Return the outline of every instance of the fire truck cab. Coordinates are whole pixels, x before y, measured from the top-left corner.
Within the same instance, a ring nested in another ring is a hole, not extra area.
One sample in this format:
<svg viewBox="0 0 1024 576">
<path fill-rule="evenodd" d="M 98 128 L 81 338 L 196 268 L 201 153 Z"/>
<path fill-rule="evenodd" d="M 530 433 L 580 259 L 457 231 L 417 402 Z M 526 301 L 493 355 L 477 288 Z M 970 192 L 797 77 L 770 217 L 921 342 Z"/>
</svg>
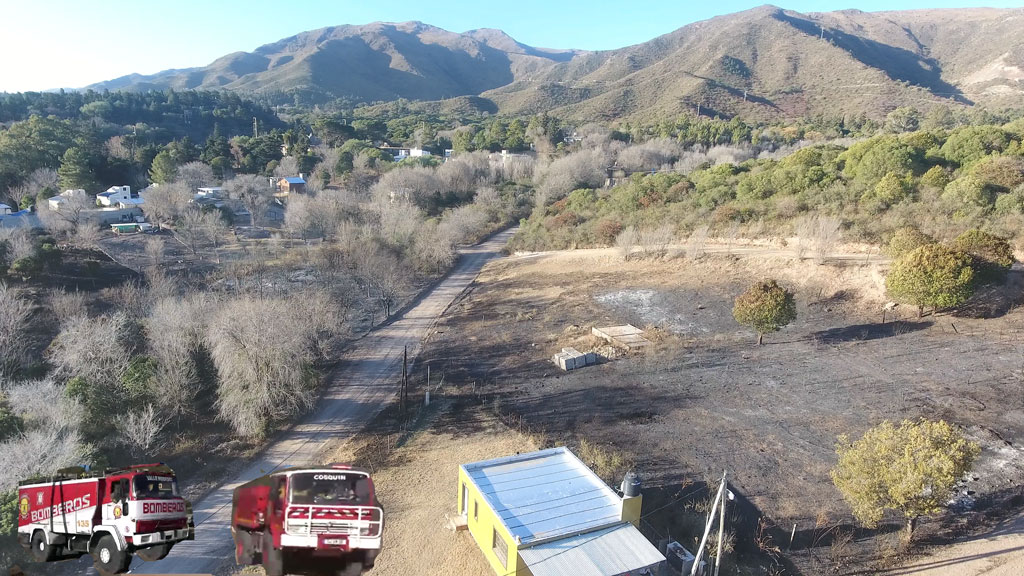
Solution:
<svg viewBox="0 0 1024 576">
<path fill-rule="evenodd" d="M 234 491 L 231 528 L 236 547 L 236 562 L 241 565 L 262 564 L 268 576 L 278 576 L 296 570 L 315 570 L 346 574 L 357 574 L 373 566 L 382 544 L 383 510 L 376 498 L 369 472 L 340 464 L 334 464 L 320 468 L 291 469 L 269 474 L 238 487 Z"/>
<path fill-rule="evenodd" d="M 75 558 L 85 554 L 92 555 L 97 570 L 107 575 L 126 571 L 134 554 L 147 561 L 160 560 L 167 556 L 174 544 L 189 537 L 189 531 L 185 500 L 179 495 L 173 470 L 162 464 L 145 464 L 116 469 L 108 469 L 101 474 L 91 474 L 84 468 L 65 469 L 46 481 L 26 481 L 19 486 L 19 514 L 18 537 L 23 547 L 30 548 L 35 560 L 44 562 Z"/>
</svg>

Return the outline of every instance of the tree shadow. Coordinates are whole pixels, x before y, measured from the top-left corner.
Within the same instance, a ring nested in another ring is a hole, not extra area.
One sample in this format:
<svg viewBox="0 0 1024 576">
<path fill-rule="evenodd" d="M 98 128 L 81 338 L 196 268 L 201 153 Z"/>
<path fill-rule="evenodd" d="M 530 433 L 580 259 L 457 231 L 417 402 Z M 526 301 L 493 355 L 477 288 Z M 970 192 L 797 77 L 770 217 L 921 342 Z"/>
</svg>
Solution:
<svg viewBox="0 0 1024 576">
<path fill-rule="evenodd" d="M 813 333 L 811 337 L 827 344 L 833 344 L 847 342 L 874 340 L 893 337 L 926 329 L 934 324 L 930 321 L 913 322 L 905 321 L 896 321 L 883 324 L 863 324 L 829 329 Z"/>
<path fill-rule="evenodd" d="M 1024 303 L 1024 269 L 1018 268 L 1008 271 L 1003 282 L 996 284 L 986 284 L 978 287 L 970 299 L 963 305 L 953 312 L 953 317 L 984 319 L 1002 317 Z"/>
</svg>

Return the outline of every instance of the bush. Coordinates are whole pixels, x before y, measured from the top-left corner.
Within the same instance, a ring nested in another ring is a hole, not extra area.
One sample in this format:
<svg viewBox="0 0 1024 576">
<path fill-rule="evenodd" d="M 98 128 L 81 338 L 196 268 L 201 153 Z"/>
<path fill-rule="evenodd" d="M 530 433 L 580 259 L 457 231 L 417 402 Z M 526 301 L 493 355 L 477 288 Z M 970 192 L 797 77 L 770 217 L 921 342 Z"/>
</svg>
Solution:
<svg viewBox="0 0 1024 576">
<path fill-rule="evenodd" d="M 906 254 L 894 263 L 890 272 L 885 281 L 887 292 L 896 300 L 912 304 L 918 307 L 918 316 L 922 316 L 925 306 L 935 309 L 956 307 L 963 303 L 972 295 L 974 274 L 971 259 L 967 254 L 938 244 L 932 244 L 919 247 Z"/>
<path fill-rule="evenodd" d="M 971 256 L 975 273 L 975 281 L 979 283 L 1000 282 L 1005 279 L 1007 273 L 1015 261 L 1012 248 L 1006 239 L 975 229 L 964 232 L 952 242 L 954 248 Z"/>
<path fill-rule="evenodd" d="M 796 306 L 793 294 L 783 288 L 773 279 L 767 279 L 756 283 L 736 299 L 733 310 L 733 315 L 737 322 L 756 331 L 758 335 L 757 343 L 761 346 L 764 333 L 776 332 L 796 319 Z"/>
</svg>

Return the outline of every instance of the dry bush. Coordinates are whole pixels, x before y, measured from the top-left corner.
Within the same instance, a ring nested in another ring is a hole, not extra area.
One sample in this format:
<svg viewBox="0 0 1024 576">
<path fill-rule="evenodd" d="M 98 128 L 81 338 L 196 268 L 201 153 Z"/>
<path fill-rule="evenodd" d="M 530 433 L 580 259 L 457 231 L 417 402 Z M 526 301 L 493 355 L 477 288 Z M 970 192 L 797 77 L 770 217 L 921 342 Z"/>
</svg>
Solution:
<svg viewBox="0 0 1024 576">
<path fill-rule="evenodd" d="M 436 195 L 444 191 L 443 186 L 434 169 L 421 166 L 409 166 L 396 168 L 384 174 L 372 188 L 372 196 L 379 202 L 405 201 L 425 210 L 430 208 Z"/>
<path fill-rule="evenodd" d="M 278 163 L 278 165 L 274 168 L 273 175 L 278 178 L 298 176 L 299 168 L 298 160 L 292 156 L 284 156 Z"/>
<path fill-rule="evenodd" d="M 412 203 L 405 201 L 376 201 L 371 206 L 367 215 L 372 219 L 374 231 L 384 242 L 397 249 L 403 249 L 411 245 L 422 220 L 422 212 Z"/>
<path fill-rule="evenodd" d="M 88 221 L 84 221 L 78 223 L 75 227 L 72 240 L 75 246 L 84 249 L 94 249 L 98 247 L 102 234 L 101 230 L 95 223 Z"/>
<path fill-rule="evenodd" d="M 686 248 L 686 257 L 692 260 L 696 260 L 700 258 L 705 254 L 707 241 L 709 230 L 708 226 L 705 225 L 695 228 L 688 238 Z"/>
<path fill-rule="evenodd" d="M 433 222 L 428 222 L 423 225 L 417 235 L 411 251 L 412 258 L 416 263 L 418 268 L 425 271 L 438 274 L 453 264 L 457 254 L 455 248 L 455 239 L 450 236 L 450 232 Z"/>
<path fill-rule="evenodd" d="M 159 266 L 163 259 L 164 251 L 164 244 L 162 239 L 155 237 L 150 237 L 145 240 L 144 245 L 144 252 L 149 260 L 150 262 L 150 266 L 155 267 Z"/>
<path fill-rule="evenodd" d="M 9 287 L 6 283 L 0 282 L 0 376 L 8 375 L 16 371 L 23 361 L 31 343 L 28 330 L 34 307 L 31 301 L 21 296 L 18 291 Z"/>
<path fill-rule="evenodd" d="M 8 263 L 12 263 L 20 259 L 33 257 L 36 251 L 35 244 L 29 230 L 24 227 L 13 227 L 9 228 L 0 226 L 0 243 L 6 243 L 8 250 L 7 257 Z M 6 264 L 1 261 L 0 264 Z"/>
<path fill-rule="evenodd" d="M 507 158 L 502 162 L 500 171 L 501 179 L 510 182 L 528 183 L 533 180 L 536 172 L 536 161 L 533 157 L 527 156 L 514 156 L 516 157 Z"/>
<path fill-rule="evenodd" d="M 834 250 L 841 238 L 841 223 L 840 219 L 833 216 L 818 215 L 813 219 L 812 234 L 812 240 L 814 259 L 817 264 L 822 264 L 827 256 Z"/>
<path fill-rule="evenodd" d="M 639 243 L 639 235 L 635 227 L 629 225 L 619 233 L 615 240 L 615 245 L 624 260 L 628 261 L 632 253 L 634 248 Z"/>
<path fill-rule="evenodd" d="M 157 362 L 157 381 L 161 383 L 156 392 L 156 399 L 161 412 L 169 416 L 176 417 L 193 412 L 194 401 L 201 390 L 201 383 L 198 379 L 195 358 L 203 346 L 208 315 L 211 308 L 210 301 L 201 294 L 195 294 L 185 298 L 170 297 L 157 301 L 145 322 L 149 353 Z"/>
<path fill-rule="evenodd" d="M 268 179 L 257 175 L 240 175 L 223 183 L 231 198 L 241 203 L 250 214 L 250 222 L 252 226 L 258 226 L 270 204 L 273 194 L 273 189 Z"/>
<path fill-rule="evenodd" d="M 655 228 L 645 228 L 640 231 L 638 241 L 645 256 L 663 257 L 666 254 L 668 246 L 672 243 L 675 238 L 674 226 L 670 224 L 666 224 Z"/>
<path fill-rule="evenodd" d="M 486 212 L 474 205 L 466 205 L 447 211 L 444 215 L 439 226 L 441 233 L 455 243 L 464 244 L 470 244 L 479 241 L 488 230 L 488 217 Z"/>
</svg>

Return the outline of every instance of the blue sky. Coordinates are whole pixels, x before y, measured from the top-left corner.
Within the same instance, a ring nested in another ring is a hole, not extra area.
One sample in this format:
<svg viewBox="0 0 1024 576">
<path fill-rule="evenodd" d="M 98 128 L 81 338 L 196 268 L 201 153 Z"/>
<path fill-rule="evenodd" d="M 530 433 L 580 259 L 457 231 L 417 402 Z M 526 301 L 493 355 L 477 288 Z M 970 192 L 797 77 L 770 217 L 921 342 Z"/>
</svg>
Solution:
<svg viewBox="0 0 1024 576">
<path fill-rule="evenodd" d="M 338 24 L 417 20 L 457 32 L 478 28 L 500 28 L 524 44 L 552 48 L 611 49 L 642 42 L 697 20 L 755 7 L 765 2 L 733 0 L 695 2 L 634 0 L 616 2 L 563 0 L 442 0 L 409 2 L 402 0 L 170 0 L 8 0 L 3 12 L 5 24 L 0 40 L 0 91 L 21 91 L 81 86 L 135 72 L 146 74 L 170 68 L 202 66 L 223 55 L 235 51 L 247 51 L 298 32 Z M 979 6 L 1020 7 L 1021 1 L 985 0 L 892 0 L 794 1 L 777 2 L 783 7 L 803 12 L 856 8 L 864 11 Z"/>
</svg>

